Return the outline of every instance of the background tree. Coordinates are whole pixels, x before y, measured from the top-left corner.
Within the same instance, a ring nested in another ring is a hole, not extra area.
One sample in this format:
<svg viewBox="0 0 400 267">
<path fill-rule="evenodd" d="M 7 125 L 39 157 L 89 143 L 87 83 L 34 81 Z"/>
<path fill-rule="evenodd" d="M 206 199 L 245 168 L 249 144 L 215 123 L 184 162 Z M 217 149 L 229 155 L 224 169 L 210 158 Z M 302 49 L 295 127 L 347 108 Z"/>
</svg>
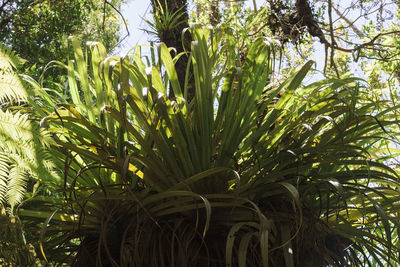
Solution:
<svg viewBox="0 0 400 267">
<path fill-rule="evenodd" d="M 79 36 L 83 41 L 92 40 L 102 41 L 110 52 L 116 47 L 120 37 L 120 32 L 121 18 L 117 12 L 124 0 L 101 1 L 85 0 L 65 0 L 61 1 L 43 0 L 30 0 L 26 1 L 12 0 L 0 0 L 0 39 L 3 45 L 11 47 L 21 57 L 27 60 L 27 66 L 31 71 L 31 75 L 38 71 L 41 75 L 42 67 L 52 60 L 63 59 L 67 52 L 66 45 L 67 38 L 71 35 Z M 51 79 L 51 71 L 46 75 Z"/>
<path fill-rule="evenodd" d="M 379 61 L 386 61 L 390 59 L 387 50 L 393 48 L 392 44 L 384 41 L 386 36 L 391 37 L 400 36 L 400 31 L 398 27 L 393 27 L 392 21 L 396 22 L 396 11 L 398 8 L 398 2 L 389 0 L 373 1 L 365 1 L 359 0 L 342 2 L 331 0 L 320 1 L 300 0 L 291 1 L 269 0 L 267 2 L 270 12 L 268 17 L 267 24 L 276 38 L 283 42 L 291 42 L 300 43 L 304 40 L 311 40 L 306 36 L 308 35 L 319 41 L 324 47 L 326 61 L 324 71 L 328 72 L 328 66 L 334 75 L 339 76 L 344 73 L 338 68 L 344 63 L 341 59 L 345 53 L 356 62 L 363 58 L 368 59 L 371 52 L 375 55 L 375 59 Z M 338 56 L 334 55 L 339 52 Z"/>
<path fill-rule="evenodd" d="M 280 42 L 285 50 L 283 55 L 292 55 L 292 51 L 297 51 L 297 57 L 304 59 L 310 57 L 313 47 L 308 44 L 320 43 L 323 47 L 318 51 L 325 54 L 325 66 L 323 70 L 325 75 L 343 75 L 348 68 L 349 64 L 363 62 L 364 66 L 372 59 L 382 62 L 396 61 L 396 54 L 395 41 L 389 42 L 388 39 L 397 40 L 400 34 L 398 23 L 398 2 L 390 0 L 372 1 L 355 0 L 347 2 L 331 0 L 318 1 L 310 0 L 271 0 L 261 1 L 262 5 L 257 7 L 255 2 L 247 5 L 250 9 L 244 8 L 243 1 L 226 1 L 224 5 L 209 0 L 195 0 L 196 6 L 196 12 L 191 17 L 193 21 L 208 25 L 216 25 L 216 21 L 224 23 L 232 6 L 239 7 L 243 25 L 246 25 L 245 18 L 266 10 L 263 18 L 259 23 L 259 33 L 270 37 Z"/>
</svg>

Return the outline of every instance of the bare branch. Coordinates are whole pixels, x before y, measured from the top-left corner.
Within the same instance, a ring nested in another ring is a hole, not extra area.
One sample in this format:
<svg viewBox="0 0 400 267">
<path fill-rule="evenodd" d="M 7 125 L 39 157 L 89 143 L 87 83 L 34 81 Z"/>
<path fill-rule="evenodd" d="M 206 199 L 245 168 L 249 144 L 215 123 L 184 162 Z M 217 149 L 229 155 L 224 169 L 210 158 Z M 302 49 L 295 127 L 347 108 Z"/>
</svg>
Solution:
<svg viewBox="0 0 400 267">
<path fill-rule="evenodd" d="M 253 0 L 253 3 L 254 11 L 257 12 L 257 7 L 256 0 Z"/>
<path fill-rule="evenodd" d="M 364 36 L 364 35 L 354 24 L 356 20 L 352 22 L 343 14 L 340 11 L 332 2 L 333 1 L 328 0 L 331 7 L 336 13 L 339 17 L 345 21 L 358 36 L 358 37 L 363 38 Z"/>
<path fill-rule="evenodd" d="M 120 15 L 123 21 L 127 34 L 120 40 L 116 46 L 120 45 L 130 34 L 125 18 L 121 12 L 111 3 L 106 0 L 103 1 L 105 1 L 104 3 L 109 5 L 112 8 Z M 105 26 L 105 18 L 104 16 L 103 18 L 103 30 Z M 105 5 L 104 7 L 104 15 L 105 17 Z"/>
<path fill-rule="evenodd" d="M 334 37 L 333 29 L 332 16 L 332 0 L 328 0 L 328 10 L 329 20 L 330 32 L 331 42 L 334 46 L 336 43 Z M 334 60 L 335 57 L 334 56 L 335 50 L 331 48 L 330 62 L 335 71 L 337 77 L 340 78 L 340 75 L 338 69 Z"/>
</svg>

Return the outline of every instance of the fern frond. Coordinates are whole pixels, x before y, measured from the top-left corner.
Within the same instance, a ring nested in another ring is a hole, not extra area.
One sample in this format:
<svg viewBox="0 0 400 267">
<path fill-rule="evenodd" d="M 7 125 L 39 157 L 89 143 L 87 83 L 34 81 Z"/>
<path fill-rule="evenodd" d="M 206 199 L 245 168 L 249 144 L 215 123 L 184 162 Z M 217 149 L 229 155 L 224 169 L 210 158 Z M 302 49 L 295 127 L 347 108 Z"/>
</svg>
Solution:
<svg viewBox="0 0 400 267">
<path fill-rule="evenodd" d="M 0 70 L 9 70 L 16 69 L 22 66 L 26 61 L 15 54 L 15 52 L 9 47 L 0 44 Z"/>
<path fill-rule="evenodd" d="M 18 163 L 20 168 L 25 170 L 34 180 L 45 181 L 59 181 L 60 177 L 56 171 L 55 171 L 57 167 L 54 163 L 50 154 L 49 151 L 36 144 L 30 143 L 26 146 L 25 150 L 16 154 L 12 155 L 13 161 L 16 163 Z"/>
<path fill-rule="evenodd" d="M 0 45 L 0 103 L 9 102 L 18 102 L 23 101 L 27 99 L 27 93 L 16 71 L 17 68 L 23 64 L 23 60 L 21 59 L 10 49 Z"/>
<path fill-rule="evenodd" d="M 19 203 L 21 202 L 24 196 L 26 189 L 26 182 L 29 176 L 29 175 L 24 169 L 23 170 L 19 164 L 13 164 L 10 169 L 9 173 L 7 186 L 6 199 L 7 203 L 11 206 L 11 210 Z"/>
<path fill-rule="evenodd" d="M 24 101 L 26 101 L 27 97 L 27 93 L 22 83 L 17 74 L 13 73 L 6 73 L 8 72 L 2 73 L 0 71 L 0 103 L 8 102 L 12 102 L 12 103 L 16 102 L 18 103 Z"/>
<path fill-rule="evenodd" d="M 7 191 L 7 187 L 9 172 L 8 158 L 6 154 L 0 151 L 0 207 L 5 200 L 4 198 Z"/>
<path fill-rule="evenodd" d="M 55 171 L 55 165 L 52 161 L 50 154 L 44 149 L 51 146 L 54 142 L 49 133 L 30 120 L 26 114 L 14 113 L 0 110 L 0 203 L 11 206 L 11 212 L 14 206 L 22 200 L 26 189 L 26 182 L 29 177 L 38 181 L 58 179 L 59 177 Z"/>
<path fill-rule="evenodd" d="M 30 120 L 29 119 L 28 115 L 19 113 L 12 113 L 9 111 L 0 111 L 0 136 L 5 136 L 8 140 L 13 140 L 19 143 L 26 141 L 33 142 L 44 147 L 48 147 L 51 145 L 55 144 L 49 133 L 45 129 L 40 129 L 38 125 Z M 5 144 L 0 144 L 1 146 Z"/>
<path fill-rule="evenodd" d="M 23 114 L 17 113 L 14 114 L 8 111 L 0 111 L 0 135 L 6 136 L 11 139 L 16 141 L 29 140 L 33 139 L 32 126 L 28 120 L 28 116 Z"/>
<path fill-rule="evenodd" d="M 61 180 L 57 170 L 49 152 L 41 147 L 29 143 L 23 150 L 16 151 L 15 153 L 10 153 L 10 151 L 4 152 L 0 152 L 0 205 L 6 206 L 10 206 L 11 213 L 16 204 L 17 204 L 23 199 L 26 189 L 27 180 L 32 179 L 38 181 L 44 181 L 53 183 Z"/>
</svg>

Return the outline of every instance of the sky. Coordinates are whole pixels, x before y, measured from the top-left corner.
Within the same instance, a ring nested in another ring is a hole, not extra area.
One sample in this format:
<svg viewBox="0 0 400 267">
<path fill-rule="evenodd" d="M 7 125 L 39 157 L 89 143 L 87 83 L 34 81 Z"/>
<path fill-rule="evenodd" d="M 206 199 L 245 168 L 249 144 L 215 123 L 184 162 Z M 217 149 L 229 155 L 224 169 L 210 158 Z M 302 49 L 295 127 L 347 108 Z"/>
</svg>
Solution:
<svg viewBox="0 0 400 267">
<path fill-rule="evenodd" d="M 150 0 L 127 0 L 127 3 L 124 4 L 121 9 L 122 13 L 128 24 L 129 36 L 121 42 L 119 53 L 125 53 L 135 46 L 139 44 L 144 44 L 148 43 L 148 35 L 140 29 L 146 28 L 146 22 L 141 18 L 149 18 L 151 15 L 151 9 Z M 121 36 L 126 36 L 126 31 L 123 26 Z"/>
</svg>

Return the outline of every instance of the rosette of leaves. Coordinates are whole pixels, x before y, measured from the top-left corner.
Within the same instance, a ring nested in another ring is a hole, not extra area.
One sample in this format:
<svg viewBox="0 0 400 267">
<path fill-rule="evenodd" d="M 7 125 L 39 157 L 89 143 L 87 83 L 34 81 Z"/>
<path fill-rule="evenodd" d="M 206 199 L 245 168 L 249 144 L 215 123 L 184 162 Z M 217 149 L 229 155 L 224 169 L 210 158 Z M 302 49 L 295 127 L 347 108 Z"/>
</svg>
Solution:
<svg viewBox="0 0 400 267">
<path fill-rule="evenodd" d="M 195 96 L 189 104 L 174 67 L 174 61 L 164 43 L 155 48 L 147 66 L 138 52 L 124 57 L 107 57 L 104 46 L 92 42 L 84 51 L 76 39 L 71 40 L 74 56 L 64 67 L 68 70 L 68 95 L 42 102 L 47 111 L 40 124 L 53 134 L 59 149 L 52 154 L 64 163 L 64 185 L 60 188 L 63 198 L 35 197 L 31 203 L 41 203 L 20 210 L 21 216 L 44 223 L 40 231 L 40 251 L 47 261 L 78 266 L 333 266 L 372 264 L 395 266 L 399 249 L 398 240 L 392 237 L 397 234 L 399 204 L 397 172 L 386 163 L 395 156 L 390 148 L 396 140 L 397 108 L 384 101 L 373 102 L 364 96 L 362 81 L 355 78 L 323 80 L 306 86 L 302 83 L 313 63 L 309 62 L 282 84 L 273 85 L 273 47 L 262 38 L 248 44 L 247 56 L 241 68 L 219 62 L 220 57 L 238 58 L 216 43 L 216 36 L 209 31 L 192 29 L 193 42 L 190 54 L 195 84 Z M 170 90 L 174 92 L 175 99 L 167 98 Z"/>
</svg>

